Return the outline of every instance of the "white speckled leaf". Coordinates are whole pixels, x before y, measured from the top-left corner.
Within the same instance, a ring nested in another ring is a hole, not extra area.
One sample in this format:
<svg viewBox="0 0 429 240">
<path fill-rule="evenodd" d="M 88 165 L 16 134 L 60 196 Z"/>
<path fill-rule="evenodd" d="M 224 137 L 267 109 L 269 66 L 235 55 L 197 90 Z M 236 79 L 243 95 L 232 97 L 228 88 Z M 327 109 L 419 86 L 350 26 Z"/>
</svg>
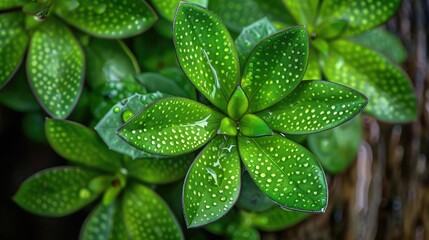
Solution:
<svg viewBox="0 0 429 240">
<path fill-rule="evenodd" d="M 238 83 L 240 75 L 238 54 L 233 41 L 227 29 L 216 15 L 197 5 L 189 3 L 181 3 L 178 8 L 174 23 L 174 30 L 173 37 L 178 61 L 188 78 L 194 85 L 213 105 L 226 112 L 227 102 Z"/>
<path fill-rule="evenodd" d="M 24 21 L 24 14 L 16 12 L 14 13 L 10 13 L 0 14 L 0 89 L 9 81 L 17 70 L 23 60 L 27 45 L 28 41 L 28 36 L 25 30 Z"/>
<path fill-rule="evenodd" d="M 298 24 L 314 24 L 316 20 L 316 17 L 318 12 L 319 2 L 321 0 L 282 0 L 283 2 Z"/>
<path fill-rule="evenodd" d="M 122 201 L 123 213 L 125 223 L 130 234 L 134 240 L 160 239 L 167 240 L 173 240 L 184 239 L 182 231 L 176 219 L 164 201 L 154 192 L 150 189 L 142 185 L 132 184 L 125 189 Z"/>
<path fill-rule="evenodd" d="M 92 211 L 85 221 L 82 227 L 80 235 L 80 240 L 106 240 L 111 239 L 111 234 L 113 229 L 116 224 L 120 224 L 115 222 L 115 216 L 118 209 L 118 204 L 116 201 L 109 205 L 107 207 L 101 203 L 96 206 Z"/>
<path fill-rule="evenodd" d="M 279 103 L 274 106 L 257 114 L 275 131 L 290 134 L 305 134 L 323 131 L 337 126 L 349 120 L 361 112 L 367 103 L 366 97 L 362 94 L 354 90 L 335 83 L 323 81 L 303 81 L 291 94 Z"/>
<path fill-rule="evenodd" d="M 189 170 L 185 180 L 183 191 L 183 206 L 186 223 L 188 227 L 198 227 L 212 222 L 218 219 L 227 213 L 233 206 L 237 200 L 240 190 L 241 167 L 235 138 L 231 138 L 222 136 L 218 136 L 207 145 L 197 157 Z"/>
<path fill-rule="evenodd" d="M 95 129 L 99 135 L 110 149 L 129 156 L 133 158 L 150 158 L 155 156 L 132 146 L 125 142 L 116 134 L 116 130 L 124 124 L 123 116 L 129 114 L 136 114 L 148 105 L 154 101 L 165 97 L 163 93 L 155 92 L 157 93 L 143 94 L 145 95 L 136 94 L 114 105 L 95 126 Z"/>
<path fill-rule="evenodd" d="M 417 115 L 417 105 L 415 93 L 408 77 L 400 68 L 371 50 L 351 42 L 345 41 L 336 41 L 331 44 L 331 50 L 329 56 L 323 59 L 322 69 L 328 80 L 346 85 L 363 93 L 368 97 L 369 101 L 366 112 L 381 120 L 389 122 L 407 122 L 415 120 Z"/>
<path fill-rule="evenodd" d="M 22 0 L 1 0 L 0 3 L 0 9 L 6 9 L 18 7 L 22 5 L 26 1 Z"/>
<path fill-rule="evenodd" d="M 140 180 L 148 183 L 161 184 L 173 182 L 182 179 L 186 174 L 194 158 L 194 154 L 190 154 L 182 156 L 157 159 L 153 158 L 139 159 L 134 159 L 126 160 L 124 163 L 125 168 L 127 169 L 130 176 Z"/>
<path fill-rule="evenodd" d="M 277 134 L 273 136 L 257 138 L 250 138 L 238 137 L 238 144 L 241 158 L 248 171 L 258 187 L 271 199 L 283 207 L 288 209 L 309 212 L 324 212 L 326 208 L 328 200 L 327 184 L 323 170 L 313 155 L 306 149 L 300 145 L 288 139 L 282 137 Z"/>
<path fill-rule="evenodd" d="M 391 17 L 396 11 L 402 1 L 400 0 L 324 0 L 322 4 L 319 17 L 320 17 L 319 21 L 323 22 L 329 19 L 342 19 L 348 22 L 347 28 L 343 33 L 344 36 L 349 36 L 358 34 L 373 28 L 383 23 Z"/>
<path fill-rule="evenodd" d="M 98 37 L 109 38 L 121 38 L 130 37 L 142 33 L 153 25 L 157 21 L 157 16 L 151 7 L 144 0 L 61 0 L 55 7 L 54 11 L 67 22 L 72 25 L 87 33 Z"/>
<path fill-rule="evenodd" d="M 155 9 L 159 12 L 160 15 L 170 21 L 173 21 L 175 12 L 177 7 L 181 1 L 182 0 L 151 0 L 152 4 L 153 4 Z M 195 3 L 204 7 L 207 7 L 208 3 L 209 0 L 186 0 L 186 2 L 191 2 Z"/>
<path fill-rule="evenodd" d="M 306 28 L 302 26 L 292 27 L 277 33 L 261 41 L 253 50 L 250 54 L 245 65 L 241 86 L 246 93 L 250 102 L 250 107 L 249 112 L 256 112 L 262 110 L 271 106 L 278 102 L 292 92 L 302 79 L 306 70 L 308 58 L 308 38 Z"/>
<path fill-rule="evenodd" d="M 405 48 L 399 39 L 392 34 L 385 30 L 381 28 L 377 28 L 365 32 L 348 39 L 351 41 L 357 43 L 375 51 L 385 56 L 397 64 L 403 63 L 407 57 L 407 53 Z"/>
<path fill-rule="evenodd" d="M 26 180 L 20 187 L 13 200 L 21 207 L 30 212 L 41 216 L 58 217 L 68 215 L 80 209 L 93 201 L 99 196 L 99 192 L 92 192 L 88 189 L 88 185 L 91 180 L 99 175 L 94 172 L 74 167 L 61 167 L 59 168 L 53 168 L 42 171 L 35 174 Z"/>
<path fill-rule="evenodd" d="M 47 20 L 33 33 L 29 49 L 27 61 L 27 74 L 34 93 L 41 105 L 51 117 L 62 119 L 66 118 L 72 111 L 76 104 L 82 91 L 83 86 L 84 68 L 84 55 L 82 49 L 69 29 L 59 21 L 54 19 Z"/>
<path fill-rule="evenodd" d="M 235 42 L 240 60 L 241 63 L 246 63 L 245 62 L 248 56 L 255 46 L 262 40 L 277 31 L 276 30 L 272 23 L 267 18 L 263 18 L 259 20 L 244 28 L 238 37 L 236 38 Z"/>
<path fill-rule="evenodd" d="M 139 113 L 118 130 L 118 134 L 126 141 L 133 146 L 150 153 L 162 155 L 180 155 L 191 152 L 203 146 L 211 139 L 215 136 L 224 115 L 204 105 L 189 99 L 173 97 L 168 97 L 155 102 Z"/>
<path fill-rule="evenodd" d="M 45 124 L 45 129 L 47 138 L 52 148 L 61 156 L 73 163 L 107 171 L 114 172 L 121 168 L 121 155 L 107 149 L 107 148 L 94 131 L 80 124 L 63 120 L 46 119 Z"/>
</svg>

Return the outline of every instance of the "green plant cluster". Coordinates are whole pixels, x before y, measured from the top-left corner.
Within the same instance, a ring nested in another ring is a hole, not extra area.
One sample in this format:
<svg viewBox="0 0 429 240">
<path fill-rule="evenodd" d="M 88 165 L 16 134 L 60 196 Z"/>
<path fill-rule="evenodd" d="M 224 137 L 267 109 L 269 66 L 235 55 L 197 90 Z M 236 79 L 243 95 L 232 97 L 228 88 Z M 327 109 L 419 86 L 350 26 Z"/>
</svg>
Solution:
<svg viewBox="0 0 429 240">
<path fill-rule="evenodd" d="M 45 129 L 44 133 L 31 130 L 27 134 L 36 140 L 45 141 L 71 165 L 48 169 L 35 174 L 24 182 L 14 197 L 17 204 L 28 211 L 41 216 L 58 217 L 69 215 L 87 206 L 94 207 L 82 227 L 80 239 L 204 239 L 204 231 L 234 239 L 260 239 L 259 230 L 276 231 L 292 226 L 315 213 L 323 213 L 328 206 L 328 183 L 325 171 L 335 174 L 344 171 L 354 159 L 362 139 L 362 111 L 381 121 L 403 123 L 416 119 L 416 99 L 410 80 L 398 66 L 406 57 L 400 42 L 387 32 L 377 27 L 392 16 L 400 4 L 400 0 L 349 0 L 345 1 L 329 0 L 278 0 L 198 0 L 182 2 L 175 0 L 3 0 L 0 6 L 0 102 L 13 109 L 26 113 L 28 129 L 34 129 L 34 119 Z M 51 117 L 44 120 L 42 110 Z"/>
</svg>

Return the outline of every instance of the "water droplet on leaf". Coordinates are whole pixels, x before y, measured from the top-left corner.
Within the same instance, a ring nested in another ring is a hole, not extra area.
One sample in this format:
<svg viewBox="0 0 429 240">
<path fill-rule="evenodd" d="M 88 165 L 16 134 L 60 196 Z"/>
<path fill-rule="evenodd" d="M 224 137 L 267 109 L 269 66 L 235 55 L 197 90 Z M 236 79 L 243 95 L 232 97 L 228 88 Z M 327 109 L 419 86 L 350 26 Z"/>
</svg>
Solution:
<svg viewBox="0 0 429 240">
<path fill-rule="evenodd" d="M 122 121 L 125 122 L 126 122 L 134 116 L 133 112 L 129 110 L 125 110 L 122 114 Z"/>
<path fill-rule="evenodd" d="M 120 110 L 120 108 L 119 107 L 115 107 L 113 110 L 114 113 L 118 113 Z"/>
</svg>

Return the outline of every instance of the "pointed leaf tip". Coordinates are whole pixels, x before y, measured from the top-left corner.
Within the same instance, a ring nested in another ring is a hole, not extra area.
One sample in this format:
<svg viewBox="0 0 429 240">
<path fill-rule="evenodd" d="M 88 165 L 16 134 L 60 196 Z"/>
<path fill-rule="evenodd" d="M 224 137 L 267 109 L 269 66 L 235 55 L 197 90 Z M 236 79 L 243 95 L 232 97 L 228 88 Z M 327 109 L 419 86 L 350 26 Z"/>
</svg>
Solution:
<svg viewBox="0 0 429 240">
<path fill-rule="evenodd" d="M 258 43 L 249 56 L 245 65 L 241 86 L 249 99 L 250 104 L 249 113 L 256 112 L 267 108 L 275 104 L 291 93 L 298 85 L 304 76 L 307 67 L 309 47 L 307 29 L 303 26 L 289 28 L 272 35 Z"/>
<path fill-rule="evenodd" d="M 174 21 L 173 38 L 178 62 L 189 79 L 200 92 L 214 105 L 218 108 L 226 112 L 227 108 L 227 101 L 238 84 L 240 76 L 238 54 L 233 41 L 226 27 L 216 15 L 204 8 L 195 4 L 182 2 L 177 9 L 176 16 Z"/>
<path fill-rule="evenodd" d="M 204 105 L 189 99 L 173 97 L 169 97 L 158 100 L 139 113 L 122 127 L 118 130 L 118 134 L 126 141 L 130 144 L 146 152 L 161 155 L 180 155 L 191 152 L 203 146 L 216 135 L 220 122 L 225 116 L 222 114 Z"/>
<path fill-rule="evenodd" d="M 228 115 L 232 118 L 236 120 L 238 120 L 242 115 L 246 113 L 249 107 L 249 101 L 246 95 L 243 90 L 239 85 L 233 93 L 228 102 L 227 109 Z"/>
</svg>

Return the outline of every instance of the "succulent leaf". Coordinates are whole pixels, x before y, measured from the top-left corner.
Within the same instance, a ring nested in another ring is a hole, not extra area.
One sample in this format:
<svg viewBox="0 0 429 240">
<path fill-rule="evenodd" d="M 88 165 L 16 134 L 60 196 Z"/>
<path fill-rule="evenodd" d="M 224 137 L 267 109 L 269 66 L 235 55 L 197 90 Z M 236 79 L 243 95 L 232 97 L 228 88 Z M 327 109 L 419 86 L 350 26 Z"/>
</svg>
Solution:
<svg viewBox="0 0 429 240">
<path fill-rule="evenodd" d="M 185 180 L 183 191 L 183 206 L 185 218 L 188 227 L 198 227 L 212 222 L 218 219 L 227 213 L 233 206 L 237 200 L 240 190 L 241 167 L 235 138 L 231 138 L 223 136 L 218 136 L 207 145 L 197 157 L 190 168 Z"/>
<path fill-rule="evenodd" d="M 63 120 L 46 119 L 45 126 L 46 135 L 51 146 L 61 156 L 73 163 L 107 171 L 114 172 L 121 168 L 120 155 L 107 149 L 103 142 L 102 142 L 94 131 L 80 124 Z"/>
<path fill-rule="evenodd" d="M 216 15 L 195 4 L 187 3 L 181 3 L 178 7 L 174 23 L 174 30 L 173 37 L 178 61 L 188 78 L 201 93 L 214 105 L 225 112 L 227 107 L 227 102 L 233 92 L 238 84 L 240 76 L 238 55 L 233 41 L 227 29 Z"/>
<path fill-rule="evenodd" d="M 128 172 L 129 176 L 133 177 L 137 179 L 148 183 L 161 184 L 173 182 L 182 179 L 186 174 L 194 158 L 194 154 L 190 154 L 182 156 L 158 159 L 149 158 L 143 159 L 130 159 L 125 161 L 124 165 Z"/>
<path fill-rule="evenodd" d="M 357 91 L 341 85 L 324 81 L 303 81 L 294 92 L 279 103 L 272 107 L 257 114 L 275 131 L 287 134 L 305 134 L 323 131 L 337 126 L 349 120 L 361 112 L 367 103 L 366 97 Z"/>
<path fill-rule="evenodd" d="M 156 92 L 158 93 L 145 94 L 143 95 L 139 94 L 135 94 L 132 96 L 121 101 L 113 106 L 97 124 L 95 127 L 95 129 L 99 135 L 110 149 L 114 150 L 118 152 L 129 156 L 133 158 L 147 158 L 158 157 L 131 146 L 125 142 L 116 134 L 116 130 L 123 125 L 125 121 L 123 117 L 128 114 L 134 115 L 151 103 L 166 96 L 162 93 Z"/>
<path fill-rule="evenodd" d="M 66 118 L 70 114 L 77 103 L 83 87 L 84 67 L 84 56 L 83 51 L 79 44 L 67 26 L 55 19 L 48 19 L 39 27 L 34 32 L 30 44 L 27 61 L 27 67 L 28 77 L 34 93 L 41 105 L 47 112 L 50 115 L 55 118 L 62 119 Z M 52 54 L 45 54 L 48 52 Z"/>
<path fill-rule="evenodd" d="M 261 41 L 253 50 L 247 60 L 244 70 L 241 86 L 249 99 L 250 105 L 249 113 L 256 112 L 267 108 L 275 104 L 291 93 L 300 82 L 305 74 L 308 60 L 308 38 L 306 29 L 302 26 L 288 28 L 288 29 L 279 32 Z"/>
<path fill-rule="evenodd" d="M 323 170 L 313 155 L 308 150 L 292 141 L 277 135 L 266 137 L 254 138 L 238 137 L 238 146 L 241 158 L 248 171 L 258 187 L 271 199 L 283 207 L 288 209 L 309 212 L 324 212 L 326 208 L 328 199 L 327 184 Z"/>
<path fill-rule="evenodd" d="M 276 30 L 272 23 L 267 18 L 263 18 L 259 20 L 244 28 L 236 39 L 235 42 L 240 60 L 241 63 L 245 63 L 248 56 L 254 47 L 262 40 L 277 31 Z"/>
<path fill-rule="evenodd" d="M 118 211 L 118 202 L 114 202 L 107 206 L 103 204 L 98 204 L 92 211 L 85 221 L 83 225 L 80 237 L 81 240 L 100 240 L 113 239 L 109 236 L 111 236 L 112 231 L 115 226 L 121 223 L 116 223 L 115 218 L 116 211 Z"/>
<path fill-rule="evenodd" d="M 93 201 L 99 196 L 100 192 L 93 192 L 88 189 L 89 182 L 98 175 L 98 173 L 74 167 L 63 167 L 59 168 L 53 168 L 42 171 L 35 174 L 29 178 L 23 183 L 14 197 L 14 201 L 21 207 L 32 213 L 43 216 L 56 217 L 64 216 L 72 213 L 80 209 Z"/>
<path fill-rule="evenodd" d="M 322 69 L 328 80 L 345 85 L 364 93 L 368 97 L 369 101 L 365 111 L 380 120 L 390 122 L 407 122 L 415 120 L 417 115 L 417 107 L 416 96 L 410 81 L 406 74 L 398 67 L 383 57 L 369 49 L 348 41 L 341 40 L 331 43 L 331 50 L 329 56 L 322 58 Z"/>
<path fill-rule="evenodd" d="M 1 34 L 0 43 L 0 89 L 9 81 L 17 70 L 21 63 L 24 57 L 25 52 L 27 47 L 28 40 L 28 36 L 25 30 L 24 23 L 24 14 L 20 13 L 4 13 L 0 15 L 0 30 Z"/>
<path fill-rule="evenodd" d="M 381 28 L 377 28 L 365 32 L 361 34 L 349 38 L 349 40 L 356 43 L 373 50 L 383 55 L 392 61 L 397 64 L 403 63 L 407 57 L 407 52 L 405 48 L 399 39 L 398 39 L 393 35 L 387 31 Z"/>
<path fill-rule="evenodd" d="M 85 32 L 91 35 L 104 38 L 121 38 L 130 37 L 142 33 L 153 25 L 157 21 L 157 16 L 153 10 L 145 1 L 139 0 L 62 0 L 56 5 L 54 11 L 68 23 Z"/>
<path fill-rule="evenodd" d="M 126 227 L 133 239 L 137 240 L 156 239 L 175 240 L 180 239 L 184 239 L 181 229 L 176 219 L 164 201 L 154 192 L 146 186 L 136 184 L 132 184 L 125 189 L 122 201 L 123 215 Z"/>
<path fill-rule="evenodd" d="M 216 135 L 220 122 L 225 116 L 200 103 L 184 98 L 169 97 L 158 100 L 139 113 L 118 130 L 118 134 L 131 145 L 149 153 L 161 155 L 180 155 L 191 152 L 203 146 Z"/>
<path fill-rule="evenodd" d="M 274 207 L 267 211 L 259 213 L 251 213 L 245 214 L 248 218 L 252 225 L 264 231 L 270 232 L 279 231 L 292 226 L 302 221 L 312 215 L 311 214 L 295 211 L 287 210 L 277 206 L 278 207 Z"/>
<path fill-rule="evenodd" d="M 377 26 L 385 22 L 396 12 L 402 1 L 400 0 L 363 0 L 359 1 L 353 0 L 324 0 L 320 10 L 319 21 L 324 22 L 330 19 L 342 19 L 347 21 L 348 25 L 342 36 L 352 36 L 364 32 Z"/>
<path fill-rule="evenodd" d="M 266 122 L 256 115 L 252 114 L 245 114 L 239 121 L 239 125 L 240 133 L 245 136 L 252 137 L 270 136 L 273 135 L 273 132 L 267 124 Z"/>
<path fill-rule="evenodd" d="M 238 119 L 244 114 L 248 111 L 249 106 L 249 102 L 247 97 L 243 90 L 240 86 L 238 86 L 232 95 L 228 102 L 227 109 L 228 116 L 236 120 Z"/>
</svg>

